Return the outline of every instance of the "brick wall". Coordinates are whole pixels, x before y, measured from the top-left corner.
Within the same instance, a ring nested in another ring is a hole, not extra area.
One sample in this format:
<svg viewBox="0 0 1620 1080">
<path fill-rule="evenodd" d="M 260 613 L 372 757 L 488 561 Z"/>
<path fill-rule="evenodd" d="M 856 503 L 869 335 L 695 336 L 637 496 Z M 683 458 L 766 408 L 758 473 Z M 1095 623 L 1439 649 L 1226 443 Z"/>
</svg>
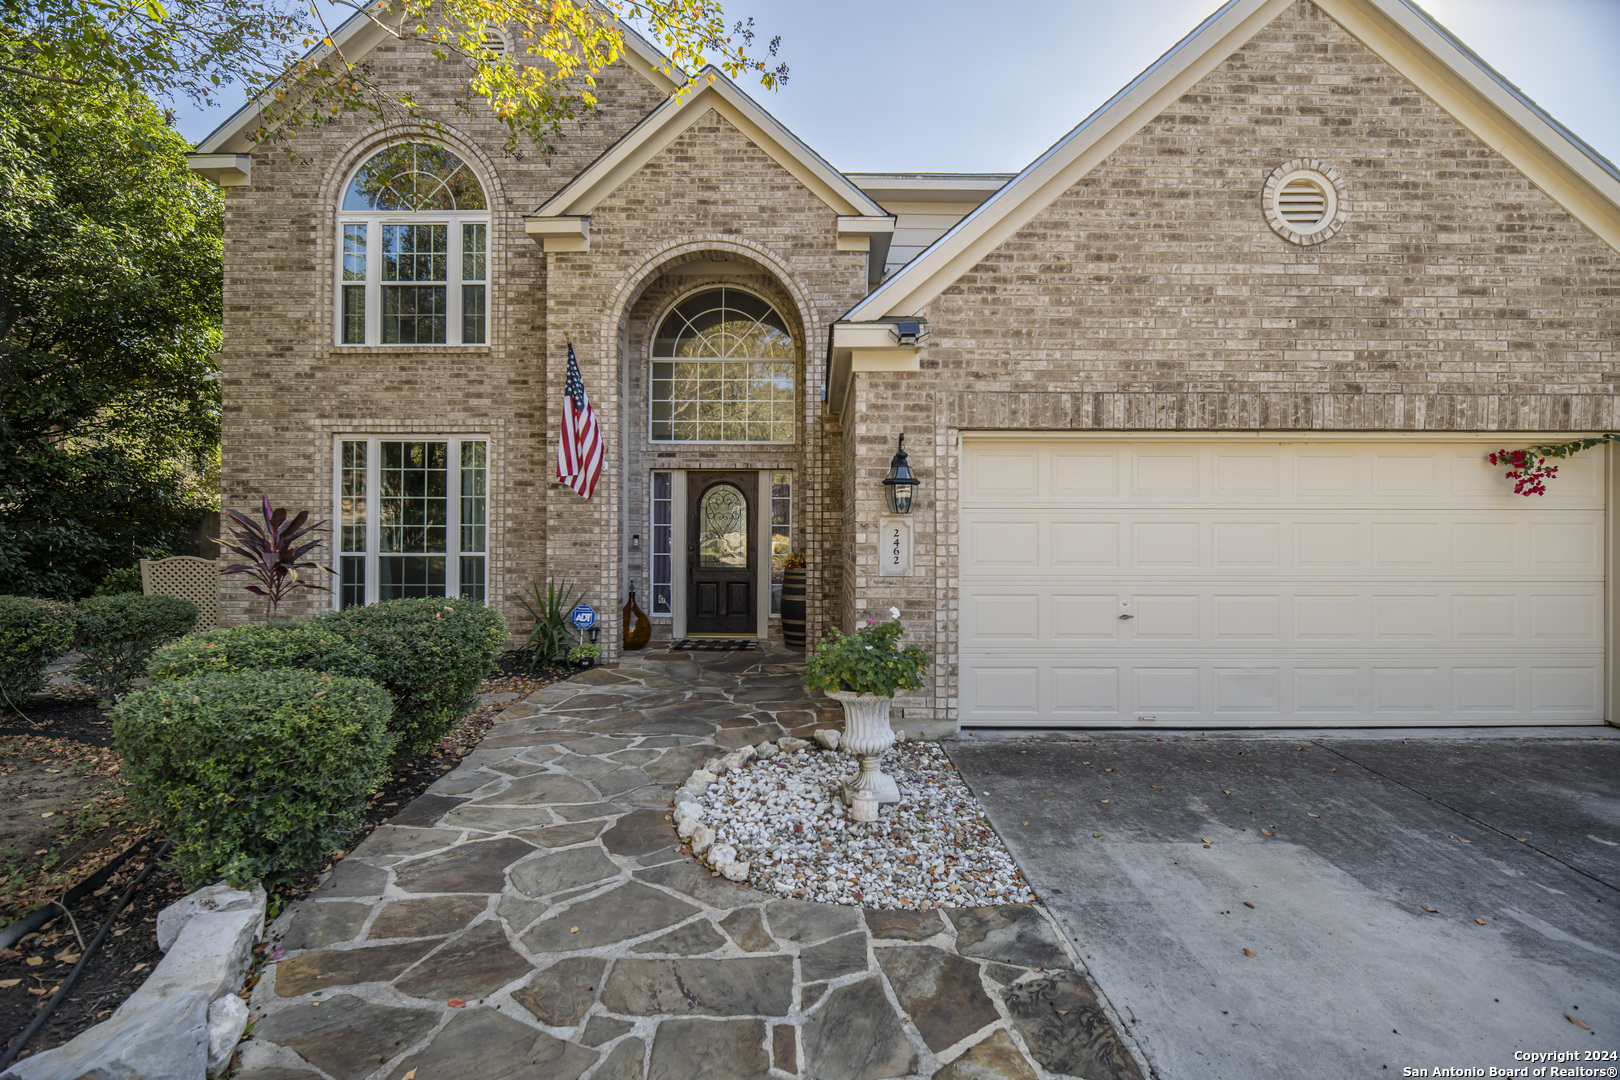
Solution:
<svg viewBox="0 0 1620 1080">
<path fill-rule="evenodd" d="M 940 659 L 934 695 L 903 703 L 907 716 L 950 719 L 955 709 L 956 480 L 962 430 L 1459 430 L 1578 431 L 1615 428 L 1620 332 L 1620 257 L 1484 144 L 1309 2 L 1301 0 L 932 302 L 925 312 L 933 331 L 918 375 L 858 374 L 846 474 L 854 485 L 852 573 L 863 576 L 859 600 L 869 611 L 901 606 L 913 637 Z M 1261 186 L 1275 166 L 1295 157 L 1323 158 L 1345 177 L 1350 211 L 1341 233 L 1316 247 L 1296 247 L 1271 231 L 1261 210 Z M 881 506 L 880 479 L 902 424 L 926 492 L 915 515 L 917 576 L 895 585 L 876 577 L 873 532 Z"/>
<path fill-rule="evenodd" d="M 333 437 L 344 432 L 482 434 L 491 436 L 489 593 L 514 624 L 527 618 L 510 598 L 545 575 L 545 501 L 550 473 L 547 373 L 545 255 L 524 233 L 520 215 L 532 211 L 663 99 L 650 82 L 621 63 L 599 77 L 599 109 L 585 129 L 565 132 L 548 157 L 528 147 L 510 155 L 502 151 L 507 129 L 490 118 L 457 115 L 451 106 L 463 90 L 454 65 L 434 63 L 422 49 L 382 47 L 368 57 L 383 78 L 406 82 L 446 130 L 446 140 L 483 178 L 491 210 L 489 344 L 481 346 L 334 346 L 334 255 L 337 204 L 348 175 L 389 133 L 411 134 L 410 124 L 385 129 L 358 117 L 344 117 L 253 153 L 252 186 L 226 189 L 225 316 L 222 373 L 223 504 L 250 511 L 262 493 L 278 505 L 311 509 L 319 519 L 333 515 Z M 222 581 L 222 615 L 227 622 L 255 617 L 238 577 Z M 330 605 L 327 594 L 306 594 L 288 613 L 306 613 Z"/>
</svg>

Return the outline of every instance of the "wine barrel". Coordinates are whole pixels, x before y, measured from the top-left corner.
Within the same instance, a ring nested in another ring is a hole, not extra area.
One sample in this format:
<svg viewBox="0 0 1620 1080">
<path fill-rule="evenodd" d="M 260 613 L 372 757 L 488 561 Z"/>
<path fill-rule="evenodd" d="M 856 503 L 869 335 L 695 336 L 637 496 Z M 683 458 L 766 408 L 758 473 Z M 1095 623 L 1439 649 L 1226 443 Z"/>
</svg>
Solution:
<svg viewBox="0 0 1620 1080">
<path fill-rule="evenodd" d="M 784 570 L 781 600 L 781 622 L 785 645 L 790 648 L 803 649 L 806 643 L 806 572 L 804 568 Z"/>
</svg>

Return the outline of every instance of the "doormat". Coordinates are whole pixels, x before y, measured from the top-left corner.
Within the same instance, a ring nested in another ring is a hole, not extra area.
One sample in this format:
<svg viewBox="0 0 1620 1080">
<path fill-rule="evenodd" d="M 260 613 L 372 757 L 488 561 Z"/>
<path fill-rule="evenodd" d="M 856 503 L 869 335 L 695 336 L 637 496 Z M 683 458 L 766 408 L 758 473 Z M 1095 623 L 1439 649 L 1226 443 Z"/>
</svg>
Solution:
<svg viewBox="0 0 1620 1080">
<path fill-rule="evenodd" d="M 672 651 L 743 651 L 756 650 L 759 642 L 754 638 L 693 638 L 689 637 L 671 646 Z"/>
</svg>

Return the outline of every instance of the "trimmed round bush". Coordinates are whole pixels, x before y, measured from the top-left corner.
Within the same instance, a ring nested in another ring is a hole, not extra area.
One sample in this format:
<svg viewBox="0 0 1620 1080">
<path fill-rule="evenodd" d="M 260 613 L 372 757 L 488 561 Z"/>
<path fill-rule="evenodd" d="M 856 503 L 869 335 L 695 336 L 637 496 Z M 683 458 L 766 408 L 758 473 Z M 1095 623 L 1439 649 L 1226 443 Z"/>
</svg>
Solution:
<svg viewBox="0 0 1620 1080">
<path fill-rule="evenodd" d="M 341 633 L 371 656 L 374 665 L 370 677 L 387 689 L 394 701 L 393 729 L 400 737 L 398 752 L 405 755 L 429 752 L 470 707 L 479 682 L 490 673 L 508 637 L 504 619 L 498 610 L 479 601 L 441 598 L 408 598 L 320 615 L 312 625 Z"/>
<path fill-rule="evenodd" d="M 314 869 L 360 827 L 368 795 L 384 784 L 394 739 L 387 726 L 392 704 L 386 692 L 370 681 L 296 670 L 248 670 L 165 681 L 122 697 L 113 711 L 113 732 L 133 801 L 165 827 L 176 844 L 175 858 L 188 884 L 198 885 L 224 878 L 237 885 L 257 879 L 271 884 Z"/>
<path fill-rule="evenodd" d="M 26 597 L 0 596 L 0 692 L 14 707 L 20 707 L 45 686 L 45 671 L 49 664 L 68 651 L 72 644 L 74 632 L 73 608 L 69 604 Z"/>
<path fill-rule="evenodd" d="M 198 610 L 190 601 L 162 595 L 120 594 L 87 598 L 79 603 L 75 615 L 75 646 L 84 657 L 74 669 L 74 677 L 97 691 L 105 702 L 129 689 L 135 678 L 145 673 L 147 663 L 155 649 L 188 633 L 198 620 Z"/>
<path fill-rule="evenodd" d="M 374 664 L 369 654 L 340 633 L 305 622 L 286 623 L 258 623 L 192 634 L 156 651 L 146 669 L 154 681 L 193 677 L 214 672 L 267 669 L 295 669 L 360 678 L 370 678 Z"/>
</svg>

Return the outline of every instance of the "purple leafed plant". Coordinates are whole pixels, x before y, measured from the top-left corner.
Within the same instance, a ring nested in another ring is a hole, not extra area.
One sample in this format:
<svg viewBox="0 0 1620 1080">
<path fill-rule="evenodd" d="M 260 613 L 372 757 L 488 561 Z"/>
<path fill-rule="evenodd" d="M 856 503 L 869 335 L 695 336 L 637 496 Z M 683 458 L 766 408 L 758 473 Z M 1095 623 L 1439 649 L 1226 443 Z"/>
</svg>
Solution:
<svg viewBox="0 0 1620 1080">
<path fill-rule="evenodd" d="M 300 540 L 326 525 L 326 520 L 308 524 L 309 513 L 305 510 L 289 521 L 286 508 L 272 509 L 270 499 L 264 497 L 262 523 L 234 510 L 226 511 L 235 524 L 229 530 L 229 537 L 217 541 L 224 548 L 248 561 L 226 567 L 226 574 L 244 573 L 254 577 L 258 583 L 246 586 L 247 591 L 266 600 L 266 621 L 274 616 L 279 605 L 296 587 L 330 591 L 326 586 L 299 577 L 299 570 L 330 570 L 313 561 L 300 561 L 323 542 L 318 538 L 299 544 Z"/>
</svg>

